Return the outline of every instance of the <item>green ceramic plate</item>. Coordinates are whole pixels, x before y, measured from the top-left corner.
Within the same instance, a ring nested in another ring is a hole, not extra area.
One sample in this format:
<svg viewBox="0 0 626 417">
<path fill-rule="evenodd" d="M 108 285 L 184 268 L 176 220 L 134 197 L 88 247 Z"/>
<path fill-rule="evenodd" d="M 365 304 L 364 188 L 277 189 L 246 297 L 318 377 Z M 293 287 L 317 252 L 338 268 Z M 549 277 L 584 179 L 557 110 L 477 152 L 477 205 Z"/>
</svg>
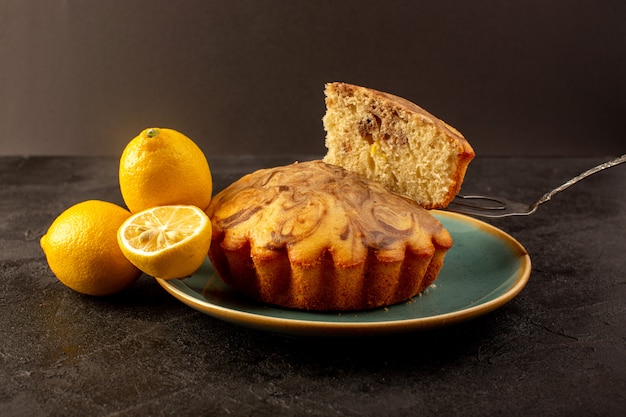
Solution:
<svg viewBox="0 0 626 417">
<path fill-rule="evenodd" d="M 528 281 L 531 269 L 530 258 L 523 246 L 512 237 L 501 230 L 481 221 L 463 215 L 435 210 L 433 214 L 444 224 L 453 237 L 454 245 L 448 252 L 436 283 L 423 294 L 407 302 L 369 311 L 330 313 L 299 311 L 274 307 L 252 301 L 243 297 L 223 283 L 208 260 L 193 276 L 182 280 L 157 280 L 161 286 L 179 300 L 197 310 L 224 321 L 256 329 L 295 336 L 341 336 L 380 335 L 416 331 L 461 322 L 487 313 L 503 305 L 517 295 Z"/>
</svg>

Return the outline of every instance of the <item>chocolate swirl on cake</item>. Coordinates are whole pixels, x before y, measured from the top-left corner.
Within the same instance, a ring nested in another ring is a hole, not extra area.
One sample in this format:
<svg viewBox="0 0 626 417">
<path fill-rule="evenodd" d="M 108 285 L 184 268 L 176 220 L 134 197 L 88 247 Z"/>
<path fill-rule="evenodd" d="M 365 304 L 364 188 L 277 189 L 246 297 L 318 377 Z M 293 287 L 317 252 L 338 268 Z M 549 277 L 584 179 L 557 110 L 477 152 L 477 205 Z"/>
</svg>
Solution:
<svg viewBox="0 0 626 417">
<path fill-rule="evenodd" d="M 418 223 L 415 203 L 397 194 L 392 194 L 381 186 L 338 167 L 326 164 L 320 161 L 313 161 L 258 171 L 233 184 L 215 197 L 216 204 L 225 201 L 218 212 L 210 213 L 219 229 L 246 228 L 252 233 L 259 223 L 272 222 L 271 240 L 265 243 L 268 248 L 275 249 L 306 239 L 317 230 L 325 219 L 332 203 L 332 209 L 342 211 L 344 223 L 338 238 L 346 241 L 349 236 L 360 237 L 365 245 L 383 249 L 391 247 L 394 243 L 410 236 Z M 237 211 L 224 216 L 231 206 L 238 207 Z M 333 218 L 334 223 L 339 219 Z"/>
</svg>

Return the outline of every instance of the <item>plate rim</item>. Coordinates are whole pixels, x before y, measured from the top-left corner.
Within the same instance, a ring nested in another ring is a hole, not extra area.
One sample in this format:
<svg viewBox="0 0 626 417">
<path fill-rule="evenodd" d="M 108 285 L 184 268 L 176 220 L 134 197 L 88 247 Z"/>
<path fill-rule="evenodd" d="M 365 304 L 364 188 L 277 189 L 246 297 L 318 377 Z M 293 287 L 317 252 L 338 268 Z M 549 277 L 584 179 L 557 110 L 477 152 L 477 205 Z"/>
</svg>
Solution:
<svg viewBox="0 0 626 417">
<path fill-rule="evenodd" d="M 230 308 L 213 303 L 208 300 L 194 297 L 185 292 L 182 288 L 186 288 L 193 293 L 198 293 L 185 284 L 183 280 L 167 280 L 156 278 L 157 282 L 170 294 L 188 306 L 213 317 L 237 325 L 271 332 L 296 336 L 335 336 L 380 335 L 411 332 L 456 324 L 491 312 L 504 305 L 517 296 L 526 285 L 531 275 L 532 265 L 529 253 L 518 240 L 500 228 L 475 218 L 461 214 L 442 210 L 432 210 L 433 215 L 452 218 L 467 223 L 472 223 L 476 228 L 489 233 L 508 245 L 520 263 L 520 272 L 511 288 L 494 299 L 455 311 L 424 317 L 378 321 L 357 321 L 343 322 L 319 320 L 307 320 L 299 318 L 287 318 L 253 313 Z"/>
</svg>

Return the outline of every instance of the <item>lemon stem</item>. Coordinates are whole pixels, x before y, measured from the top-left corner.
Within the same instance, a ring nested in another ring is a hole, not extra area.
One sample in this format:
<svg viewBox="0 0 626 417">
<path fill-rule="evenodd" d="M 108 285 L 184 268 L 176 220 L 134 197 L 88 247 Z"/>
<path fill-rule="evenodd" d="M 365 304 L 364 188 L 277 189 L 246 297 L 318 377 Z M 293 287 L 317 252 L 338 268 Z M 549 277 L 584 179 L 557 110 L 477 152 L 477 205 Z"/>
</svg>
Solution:
<svg viewBox="0 0 626 417">
<path fill-rule="evenodd" d="M 159 129 L 157 128 L 151 128 L 146 132 L 146 136 L 149 138 L 154 138 L 158 136 L 159 134 Z"/>
</svg>

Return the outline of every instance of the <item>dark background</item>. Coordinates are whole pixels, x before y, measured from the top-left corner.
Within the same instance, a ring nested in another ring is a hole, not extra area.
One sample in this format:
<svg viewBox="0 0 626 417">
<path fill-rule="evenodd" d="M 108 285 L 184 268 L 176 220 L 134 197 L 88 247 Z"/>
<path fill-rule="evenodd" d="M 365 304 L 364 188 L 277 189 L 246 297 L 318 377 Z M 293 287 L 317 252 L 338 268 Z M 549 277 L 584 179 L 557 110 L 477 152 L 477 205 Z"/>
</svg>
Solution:
<svg viewBox="0 0 626 417">
<path fill-rule="evenodd" d="M 415 102 L 464 132 L 479 155 L 532 155 L 603 156 L 624 154 L 626 123 L 626 2 L 621 0 L 589 1 L 541 0 L 411 1 L 395 0 L 375 1 L 181 0 L 0 0 L 0 155 L 86 154 L 119 155 L 127 142 L 147 126 L 173 127 L 189 135 L 210 155 L 251 154 L 325 153 L 321 118 L 324 112 L 323 87 L 326 81 L 346 81 L 394 93 Z"/>
</svg>

